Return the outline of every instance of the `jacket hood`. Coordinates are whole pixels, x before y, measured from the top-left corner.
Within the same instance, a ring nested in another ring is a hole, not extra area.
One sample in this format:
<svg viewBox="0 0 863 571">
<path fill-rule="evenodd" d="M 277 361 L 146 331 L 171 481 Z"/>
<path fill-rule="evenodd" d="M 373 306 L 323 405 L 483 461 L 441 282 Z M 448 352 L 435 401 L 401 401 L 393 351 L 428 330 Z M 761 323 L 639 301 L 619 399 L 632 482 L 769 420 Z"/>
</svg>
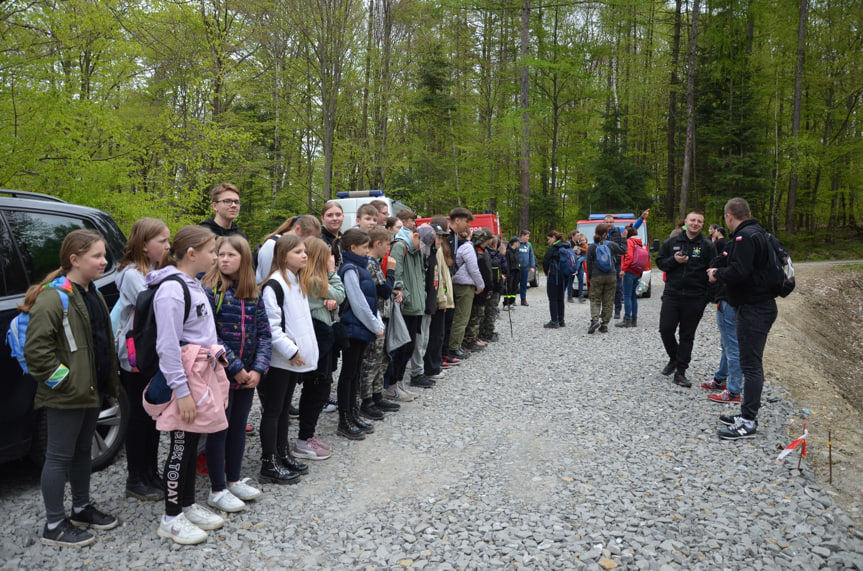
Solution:
<svg viewBox="0 0 863 571">
<path fill-rule="evenodd" d="M 175 266 L 167 266 L 167 267 L 148 273 L 145 277 L 145 282 L 149 287 L 149 285 L 158 283 L 162 281 L 170 275 L 180 275 L 186 283 L 190 285 L 194 285 L 198 283 L 195 279 L 182 272 Z"/>
<path fill-rule="evenodd" d="M 395 240 L 401 241 L 405 243 L 409 252 L 413 252 L 417 250 L 413 247 L 413 242 L 411 237 L 413 233 L 409 228 L 404 227 L 395 235 Z"/>
<path fill-rule="evenodd" d="M 627 239 L 629 240 L 636 244 L 640 246 L 643 246 L 643 243 L 640 237 L 634 236 Z"/>
</svg>

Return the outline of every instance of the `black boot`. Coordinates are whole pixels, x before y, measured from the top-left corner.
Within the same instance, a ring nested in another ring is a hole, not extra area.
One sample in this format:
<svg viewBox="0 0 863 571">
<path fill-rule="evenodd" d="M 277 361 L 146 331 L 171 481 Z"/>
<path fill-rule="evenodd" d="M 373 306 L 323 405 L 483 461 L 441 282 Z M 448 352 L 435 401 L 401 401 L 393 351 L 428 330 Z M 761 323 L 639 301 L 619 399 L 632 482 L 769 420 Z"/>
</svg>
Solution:
<svg viewBox="0 0 863 571">
<path fill-rule="evenodd" d="M 630 322 L 630 327 L 637 327 L 637 318 L 632 318 Z"/>
<path fill-rule="evenodd" d="M 365 433 L 352 422 L 351 416 L 348 412 L 339 410 L 339 421 L 337 429 L 337 434 L 352 440 L 361 440 L 365 439 Z"/>
<path fill-rule="evenodd" d="M 631 327 L 631 319 L 624 318 L 621 322 L 620 322 L 614 325 L 616 326 L 614 327 L 625 328 Z"/>
<path fill-rule="evenodd" d="M 400 410 L 400 405 L 397 403 L 388 400 L 383 397 L 382 393 L 375 393 L 373 396 L 373 401 L 378 409 L 384 412 L 394 412 Z"/>
<path fill-rule="evenodd" d="M 296 472 L 290 471 L 284 468 L 274 454 L 270 456 L 262 458 L 259 479 L 262 482 L 269 482 L 283 485 L 290 484 L 296 484 L 299 480 L 300 475 Z"/>
<path fill-rule="evenodd" d="M 151 483 L 146 475 L 129 474 L 126 484 L 125 493 L 126 497 L 133 497 L 145 501 L 158 501 L 164 499 L 164 487 L 158 487 Z"/>
<path fill-rule="evenodd" d="M 365 421 L 360 417 L 359 412 L 359 408 L 355 403 L 351 411 L 351 416 L 350 416 L 352 423 L 364 433 L 367 434 L 372 434 L 375 430 L 373 425 Z"/>
<path fill-rule="evenodd" d="M 360 410 L 361 414 L 367 418 L 373 420 L 384 420 L 384 414 L 382 410 L 377 407 L 375 401 L 371 398 L 364 398 Z"/>
<path fill-rule="evenodd" d="M 278 460 L 284 468 L 291 472 L 295 472 L 302 475 L 308 474 L 309 470 L 309 466 L 306 464 L 297 460 L 292 454 L 289 447 L 287 447 L 278 455 Z"/>
</svg>

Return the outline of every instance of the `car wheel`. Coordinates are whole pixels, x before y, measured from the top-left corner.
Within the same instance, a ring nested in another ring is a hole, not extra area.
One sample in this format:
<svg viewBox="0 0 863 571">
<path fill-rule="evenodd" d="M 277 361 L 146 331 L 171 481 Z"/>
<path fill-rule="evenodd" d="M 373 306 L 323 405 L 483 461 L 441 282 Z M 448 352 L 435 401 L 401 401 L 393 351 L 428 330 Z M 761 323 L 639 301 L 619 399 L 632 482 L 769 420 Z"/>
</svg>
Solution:
<svg viewBox="0 0 863 571">
<path fill-rule="evenodd" d="M 103 407 L 99 414 L 96 430 L 93 439 L 91 451 L 92 471 L 100 470 L 110 465 L 123 446 L 130 416 L 130 405 L 125 389 L 121 386 L 119 399 L 112 399 L 106 396 L 103 400 Z"/>
</svg>

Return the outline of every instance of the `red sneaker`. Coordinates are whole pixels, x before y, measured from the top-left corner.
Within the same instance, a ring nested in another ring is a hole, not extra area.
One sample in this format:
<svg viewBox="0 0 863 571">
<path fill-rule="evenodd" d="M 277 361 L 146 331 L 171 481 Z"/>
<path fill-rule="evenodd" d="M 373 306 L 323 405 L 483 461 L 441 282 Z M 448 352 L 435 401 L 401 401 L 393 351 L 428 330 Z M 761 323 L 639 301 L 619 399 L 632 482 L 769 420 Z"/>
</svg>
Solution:
<svg viewBox="0 0 863 571">
<path fill-rule="evenodd" d="M 721 382 L 714 378 L 711 382 L 705 382 L 701 383 L 701 388 L 708 390 L 716 390 L 723 391 L 726 387 L 726 382 Z"/>
<path fill-rule="evenodd" d="M 709 394 L 708 397 L 711 401 L 721 403 L 740 403 L 742 399 L 740 395 L 736 395 L 731 393 L 726 389 L 719 393 L 713 394 Z"/>
</svg>

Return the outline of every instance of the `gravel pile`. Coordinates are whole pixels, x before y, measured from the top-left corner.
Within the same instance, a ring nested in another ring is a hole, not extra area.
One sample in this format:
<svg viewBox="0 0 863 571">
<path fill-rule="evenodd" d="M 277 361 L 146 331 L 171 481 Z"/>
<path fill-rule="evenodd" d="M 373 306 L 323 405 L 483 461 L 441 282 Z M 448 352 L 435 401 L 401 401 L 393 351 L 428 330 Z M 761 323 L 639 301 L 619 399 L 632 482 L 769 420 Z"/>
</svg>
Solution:
<svg viewBox="0 0 863 571">
<path fill-rule="evenodd" d="M 44 516 L 36 471 L 16 464 L 2 466 L 0 504 L 7 515 L 0 534 L 0 569 L 48 568 L 211 569 L 233 568 L 446 569 L 526 568 L 531 569 L 863 569 L 863 542 L 856 537 L 851 522 L 806 468 L 798 474 L 796 455 L 784 463 L 776 463 L 777 447 L 791 442 L 784 429 L 798 410 L 778 386 L 766 385 L 757 439 L 724 443 L 716 438 L 717 416 L 732 411 L 734 405 L 711 403 L 696 383 L 710 379 L 719 358 L 719 338 L 710 307 L 701 323 L 689 375 L 696 387 L 683 390 L 658 373 L 666 361 L 657 330 L 661 288 L 654 288 L 654 298 L 640 301 L 639 327 L 587 335 L 589 304 L 568 304 L 565 329 L 543 330 L 548 314 L 543 288 L 529 290 L 530 307 L 521 307 L 497 321 L 501 339 L 453 370 L 418 399 L 375 425 L 378 431 L 360 443 L 336 437 L 336 415 L 323 415 L 319 435 L 336 449 L 331 459 L 311 464 L 311 472 L 296 486 L 263 485 L 265 496 L 234 515 L 201 546 L 179 547 L 155 536 L 162 505 L 124 498 L 125 461 L 122 455 L 114 465 L 93 476 L 93 498 L 101 508 L 122 518 L 121 527 L 97 534 L 97 543 L 84 549 L 47 548 L 38 543 Z M 254 435 L 248 441 L 246 476 L 257 475 L 260 447 Z M 198 500 L 205 504 L 209 480 L 199 477 Z M 509 335 L 509 316 L 516 336 Z"/>
</svg>

